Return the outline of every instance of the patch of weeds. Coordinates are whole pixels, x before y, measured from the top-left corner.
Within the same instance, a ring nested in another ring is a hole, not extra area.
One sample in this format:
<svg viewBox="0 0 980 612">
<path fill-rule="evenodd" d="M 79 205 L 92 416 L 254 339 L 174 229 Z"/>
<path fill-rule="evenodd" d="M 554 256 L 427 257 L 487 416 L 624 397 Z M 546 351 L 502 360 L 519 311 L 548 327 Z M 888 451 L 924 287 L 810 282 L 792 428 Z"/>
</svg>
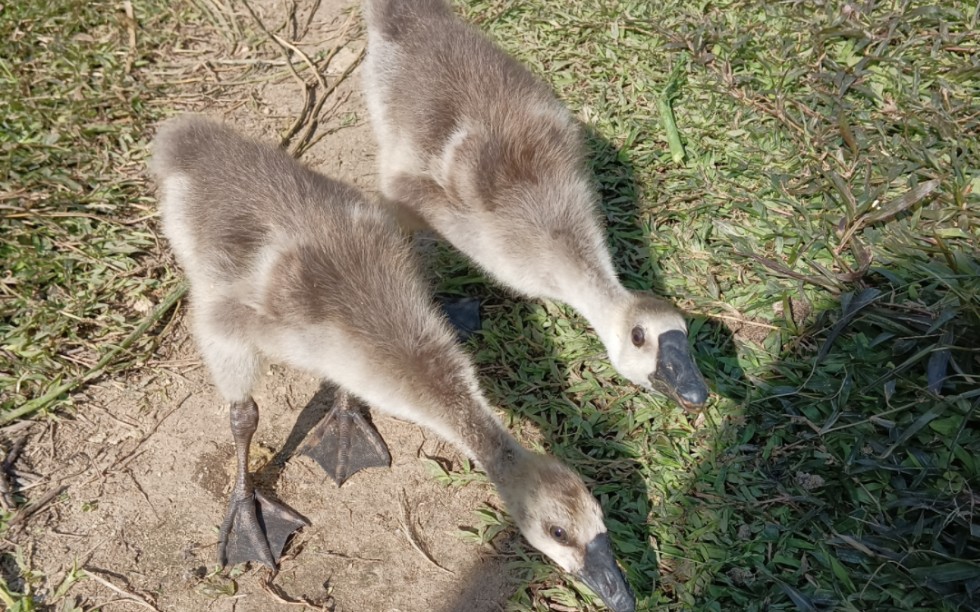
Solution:
<svg viewBox="0 0 980 612">
<path fill-rule="evenodd" d="M 489 544 L 499 535 L 506 530 L 512 527 L 510 520 L 499 510 L 487 505 L 474 512 L 477 523 L 475 527 L 461 529 L 458 533 L 462 539 L 481 546 Z"/>
<path fill-rule="evenodd" d="M 22 593 L 10 590 L 4 579 L 0 578 L 0 601 L 5 605 L 4 609 L 10 612 L 33 612 L 38 609 L 34 600 L 29 591 Z"/>
<path fill-rule="evenodd" d="M 233 596 L 237 593 L 238 587 L 237 579 L 244 572 L 243 565 L 239 565 L 231 568 L 226 574 L 222 567 L 217 567 L 204 575 L 205 567 L 198 568 L 202 575 L 196 577 L 198 582 L 195 586 L 195 590 L 206 597 L 216 599 Z"/>
<path fill-rule="evenodd" d="M 66 572 L 64 577 L 60 584 L 56 587 L 50 598 L 52 604 L 61 604 L 56 609 L 60 612 L 82 612 L 82 608 L 76 598 L 68 598 L 68 591 L 77 583 L 85 579 L 85 573 L 77 565 L 77 563 L 73 563 L 72 567 Z"/>
<path fill-rule="evenodd" d="M 71 611 L 74 607 L 74 602 L 66 599 L 67 590 L 81 578 L 77 568 L 73 566 L 66 574 L 60 585 L 47 597 L 41 597 L 38 592 L 38 587 L 43 581 L 43 576 L 30 568 L 27 562 L 22 548 L 16 547 L 13 552 L 0 555 L 0 602 L 4 605 L 3 609 L 12 612 L 32 612 L 43 609 L 53 609 L 56 604 L 63 604 L 58 610 Z"/>
<path fill-rule="evenodd" d="M 174 11 L 164 2 L 139 3 L 136 14 L 139 27 L 136 47 L 129 47 L 130 26 L 125 16 L 107 18 L 105 6 L 74 0 L 51 3 L 5 3 L 0 24 L 0 104 L 5 109 L 0 122 L 0 233 L 0 257 L 5 262 L 0 294 L 0 417 L 63 382 L 89 372 L 143 320 L 175 281 L 160 255 L 157 237 L 148 220 L 154 211 L 143 175 L 147 126 L 159 117 L 145 103 L 158 92 L 147 84 L 144 71 L 159 44 L 176 33 L 167 24 Z M 153 339 L 145 335 L 97 373 L 108 371 L 147 352 Z"/>
<path fill-rule="evenodd" d="M 476 471 L 472 463 L 468 459 L 464 458 L 458 470 L 447 469 L 441 462 L 431 458 L 423 458 L 422 460 L 430 476 L 444 486 L 462 487 L 473 482 L 484 483 L 489 482 L 485 474 L 479 471 Z"/>
</svg>

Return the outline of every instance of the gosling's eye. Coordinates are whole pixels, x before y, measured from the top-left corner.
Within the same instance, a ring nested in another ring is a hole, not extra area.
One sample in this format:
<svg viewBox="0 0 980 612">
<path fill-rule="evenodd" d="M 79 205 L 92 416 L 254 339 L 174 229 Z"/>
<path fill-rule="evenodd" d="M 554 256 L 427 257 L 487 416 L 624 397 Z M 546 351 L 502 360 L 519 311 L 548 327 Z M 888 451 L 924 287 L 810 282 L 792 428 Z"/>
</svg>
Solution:
<svg viewBox="0 0 980 612">
<path fill-rule="evenodd" d="M 640 347 L 644 344 L 645 340 L 645 336 L 643 328 L 639 326 L 635 326 L 631 332 L 631 340 L 634 346 Z"/>
<path fill-rule="evenodd" d="M 562 528 L 557 526 L 552 526 L 550 529 L 550 533 L 553 538 L 558 542 L 564 545 L 568 543 L 568 539 L 566 531 Z"/>
</svg>

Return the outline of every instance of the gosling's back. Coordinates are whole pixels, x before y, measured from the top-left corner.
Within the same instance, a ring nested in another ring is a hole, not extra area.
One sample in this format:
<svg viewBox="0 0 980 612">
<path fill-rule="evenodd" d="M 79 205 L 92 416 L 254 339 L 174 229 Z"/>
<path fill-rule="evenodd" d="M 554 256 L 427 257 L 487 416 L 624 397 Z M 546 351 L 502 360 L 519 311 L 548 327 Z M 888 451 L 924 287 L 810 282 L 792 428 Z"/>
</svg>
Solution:
<svg viewBox="0 0 980 612">
<path fill-rule="evenodd" d="M 237 298 L 265 316 L 343 320 L 358 318 L 356 310 L 368 302 L 378 309 L 411 314 L 428 301 L 415 266 L 391 219 L 379 207 L 364 200 L 356 189 L 310 170 L 280 150 L 243 138 L 230 129 L 206 119 L 190 115 L 164 124 L 155 140 L 151 168 L 162 186 L 161 208 L 164 230 L 196 293 L 208 293 Z"/>
</svg>

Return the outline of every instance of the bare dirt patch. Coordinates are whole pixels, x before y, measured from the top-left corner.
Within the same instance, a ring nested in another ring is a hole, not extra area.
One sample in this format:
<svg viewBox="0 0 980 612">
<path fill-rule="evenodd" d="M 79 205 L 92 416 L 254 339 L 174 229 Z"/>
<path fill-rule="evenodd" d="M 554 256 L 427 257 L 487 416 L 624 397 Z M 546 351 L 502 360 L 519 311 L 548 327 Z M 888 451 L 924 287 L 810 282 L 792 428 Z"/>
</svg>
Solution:
<svg viewBox="0 0 980 612">
<path fill-rule="evenodd" d="M 311 376 L 270 365 L 254 393 L 262 417 L 252 446 L 258 486 L 289 504 L 312 522 L 293 538 L 270 589 L 266 569 L 216 571 L 217 528 L 223 517 L 235 464 L 227 408 L 213 389 L 178 313 L 156 358 L 128 379 L 102 382 L 75 396 L 76 411 L 47 423 L 36 423 L 7 434 L 29 438 L 18 465 L 45 477 L 36 490 L 51 493 L 51 499 L 11 532 L 11 543 L 23 547 L 29 565 L 46 576 L 47 588 L 53 590 L 75 563 L 90 575 L 70 590 L 79 601 L 113 610 L 295 610 L 287 601 L 303 599 L 324 609 L 381 611 L 500 610 L 515 587 L 500 557 L 457 536 L 458 529 L 473 524 L 473 511 L 485 503 L 498 503 L 490 486 L 443 487 L 428 474 L 419 456 L 435 456 L 456 463 L 456 452 L 413 425 L 374 414 L 374 422 L 392 450 L 392 469 L 361 472 L 338 489 L 312 461 L 294 452 L 327 406 L 329 396 Z M 374 143 L 355 72 L 364 45 L 356 6 L 346 1 L 324 0 L 289 4 L 258 0 L 231 10 L 211 2 L 213 24 L 188 24 L 185 42 L 161 64 L 158 76 L 175 82 L 174 98 L 155 102 L 179 110 L 194 110 L 229 121 L 245 132 L 275 143 L 304 113 L 309 117 L 287 144 L 304 150 L 303 159 L 316 169 L 374 192 Z M 291 56 L 300 76 L 288 72 L 280 49 L 246 32 L 262 32 L 255 20 L 326 68 L 320 81 L 296 52 Z M 406 534 L 406 521 L 413 523 L 420 542 L 441 568 L 419 553 Z M 310 115 L 325 88 L 333 88 L 317 115 Z M 312 103 L 303 81 L 317 82 Z"/>
</svg>

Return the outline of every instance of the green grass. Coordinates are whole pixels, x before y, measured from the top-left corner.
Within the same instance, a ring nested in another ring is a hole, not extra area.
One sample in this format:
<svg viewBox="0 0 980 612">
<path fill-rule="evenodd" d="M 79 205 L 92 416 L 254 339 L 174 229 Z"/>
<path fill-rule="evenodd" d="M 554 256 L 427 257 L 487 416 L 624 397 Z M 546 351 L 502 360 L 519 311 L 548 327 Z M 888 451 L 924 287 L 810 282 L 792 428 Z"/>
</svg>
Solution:
<svg viewBox="0 0 980 612">
<path fill-rule="evenodd" d="M 548 448 L 587 476 L 606 509 L 616 548 L 644 609 L 749 610 L 951 610 L 980 608 L 980 535 L 976 513 L 980 476 L 980 351 L 980 219 L 980 73 L 976 3 L 688 3 L 617 0 L 602 2 L 471 0 L 461 10 L 546 80 L 589 127 L 615 258 L 626 284 L 667 295 L 690 312 L 697 357 L 717 396 L 701 419 L 685 417 L 664 400 L 637 391 L 618 378 L 580 318 L 563 306 L 514 300 L 444 248 L 438 261 L 443 289 L 487 296 L 485 333 L 471 342 L 487 390 L 525 440 L 537 439 L 527 424 L 539 430 Z M 0 251 L 0 423 L 26 407 L 50 409 L 71 400 L 58 386 L 127 368 L 153 349 L 156 334 L 140 334 L 177 287 L 148 216 L 154 208 L 142 174 L 147 126 L 158 117 L 147 102 L 162 93 L 141 76 L 157 45 L 175 33 L 166 2 L 137 2 L 137 49 L 129 49 L 127 21 L 97 2 L 5 3 L 0 14 Z M 592 599 L 536 554 L 518 551 L 515 566 L 527 580 L 511 607 L 543 611 L 551 603 L 575 609 Z M 508 532 L 506 517 L 485 507 L 461 536 L 481 544 Z M 20 586 L 0 585 L 7 606 L 33 606 L 29 580 Z M 483 480 L 468 468 L 454 474 L 432 464 L 434 477 L 456 487 Z"/>
<path fill-rule="evenodd" d="M 146 222 L 154 207 L 143 177 L 147 126 L 159 116 L 146 105 L 160 90 L 146 83 L 144 69 L 161 40 L 174 35 L 166 20 L 173 18 L 166 2 L 136 3 L 136 48 L 130 48 L 127 17 L 116 6 L 72 0 L 50 2 L 5 3 L 0 14 L 0 160 L 0 254 L 5 266 L 0 285 L 0 424 L 28 408 L 50 408 L 71 400 L 58 388 L 120 369 L 151 349 L 155 338 L 145 334 L 129 339 L 124 350 L 102 359 L 126 340 L 175 282 L 161 255 L 158 236 Z M 29 403 L 51 393 L 45 402 Z"/>
<path fill-rule="evenodd" d="M 626 387 L 601 357 L 601 345 L 565 307 L 515 301 L 493 288 L 483 337 L 474 342 L 486 383 L 498 404 L 538 426 L 552 451 L 589 476 L 608 513 L 616 547 L 645 608 L 716 610 L 954 610 L 980 607 L 980 533 L 976 528 L 980 475 L 980 351 L 980 70 L 976 3 L 950 2 L 937 6 L 892 2 L 871 4 L 802 3 L 532 2 L 472 1 L 461 10 L 547 81 L 590 128 L 615 258 L 627 285 L 658 290 L 690 311 L 698 361 L 717 395 L 699 424 L 664 401 Z M 549 602 L 575 607 L 572 589 L 533 554 L 519 562 L 530 582 L 514 603 L 516 609 L 544 610 Z M 452 279 L 468 270 L 449 251 L 444 254 L 445 287 L 471 293 L 486 292 L 481 280 Z M 680 142 L 672 144 L 664 104 L 671 106 Z"/>
</svg>

